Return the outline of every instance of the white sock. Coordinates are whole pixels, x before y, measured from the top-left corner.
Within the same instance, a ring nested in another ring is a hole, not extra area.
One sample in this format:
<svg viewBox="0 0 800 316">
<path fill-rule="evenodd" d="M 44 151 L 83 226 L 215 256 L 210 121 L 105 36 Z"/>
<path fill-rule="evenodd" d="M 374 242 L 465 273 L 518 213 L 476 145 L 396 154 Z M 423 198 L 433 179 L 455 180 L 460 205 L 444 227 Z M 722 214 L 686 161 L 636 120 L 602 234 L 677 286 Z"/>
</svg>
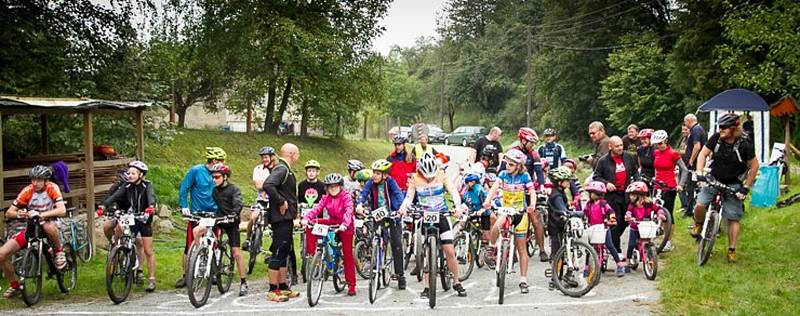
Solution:
<svg viewBox="0 0 800 316">
<path fill-rule="evenodd" d="M 520 283 L 526 283 L 527 285 L 527 280 L 525 276 L 520 276 Z"/>
</svg>

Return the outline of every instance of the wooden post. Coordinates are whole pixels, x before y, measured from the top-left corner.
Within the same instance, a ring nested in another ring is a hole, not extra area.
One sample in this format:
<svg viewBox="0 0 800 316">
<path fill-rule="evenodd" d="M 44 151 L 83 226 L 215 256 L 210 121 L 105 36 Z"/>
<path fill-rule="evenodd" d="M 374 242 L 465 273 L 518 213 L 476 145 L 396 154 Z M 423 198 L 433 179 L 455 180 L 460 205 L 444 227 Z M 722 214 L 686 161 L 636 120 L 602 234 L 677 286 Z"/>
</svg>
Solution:
<svg viewBox="0 0 800 316">
<path fill-rule="evenodd" d="M 252 134 L 253 130 L 252 117 L 253 112 L 252 97 L 250 93 L 248 93 L 247 96 L 247 102 L 246 123 L 246 131 L 248 134 Z"/>
<path fill-rule="evenodd" d="M 40 114 L 41 142 L 41 149 L 43 155 L 49 155 L 49 131 L 48 114 Z"/>
<path fill-rule="evenodd" d="M 5 200 L 4 195 L 4 181 L 2 173 L 3 173 L 3 161 L 2 150 L 3 146 L 2 141 L 2 114 L 0 111 L 0 202 L 3 202 Z M 0 236 L 5 236 L 5 212 L 0 212 Z"/>
<path fill-rule="evenodd" d="M 144 145 L 145 139 L 144 141 L 143 111 L 142 109 L 137 109 L 135 113 L 136 119 L 136 155 L 139 160 L 143 161 L 145 160 L 144 151 Z"/>
<path fill-rule="evenodd" d="M 786 172 L 784 180 L 786 185 L 791 185 L 790 175 L 791 171 L 790 164 L 792 152 L 789 147 L 791 141 L 790 130 L 791 132 L 790 125 L 790 116 L 784 116 L 785 124 L 785 128 L 784 153 L 784 157 L 786 168 Z"/>
<path fill-rule="evenodd" d="M 85 157 L 84 162 L 86 193 L 86 217 L 88 232 L 87 234 L 89 241 L 93 243 L 94 229 L 95 228 L 94 221 L 93 210 L 95 206 L 94 182 L 93 157 L 93 133 L 92 112 L 88 110 L 84 112 L 84 153 Z"/>
</svg>

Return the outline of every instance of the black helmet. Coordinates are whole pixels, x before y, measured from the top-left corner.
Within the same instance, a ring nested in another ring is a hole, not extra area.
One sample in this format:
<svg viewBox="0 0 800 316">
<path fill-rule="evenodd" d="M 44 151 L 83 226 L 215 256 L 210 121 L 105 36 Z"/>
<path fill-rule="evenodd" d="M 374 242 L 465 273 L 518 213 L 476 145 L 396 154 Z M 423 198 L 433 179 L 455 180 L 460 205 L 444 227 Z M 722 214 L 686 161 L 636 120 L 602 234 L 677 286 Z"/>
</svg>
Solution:
<svg viewBox="0 0 800 316">
<path fill-rule="evenodd" d="M 327 175 L 326 175 L 324 179 L 323 180 L 323 184 L 327 185 L 331 185 L 336 184 L 343 185 L 344 181 L 343 177 L 338 173 L 331 173 Z"/>
<path fill-rule="evenodd" d="M 264 147 L 262 147 L 259 152 L 259 155 L 274 155 L 276 154 L 275 151 L 272 147 L 266 146 Z"/>
<path fill-rule="evenodd" d="M 547 136 L 556 136 L 558 134 L 556 130 L 552 128 L 548 128 L 544 130 L 544 135 Z"/>
<path fill-rule="evenodd" d="M 483 157 L 494 158 L 498 153 L 499 152 L 497 148 L 493 145 L 489 144 L 490 145 L 487 145 L 482 149 L 480 154 L 482 158 Z"/>
<path fill-rule="evenodd" d="M 722 116 L 718 119 L 717 124 L 720 129 L 724 129 L 737 126 L 739 125 L 739 116 L 733 113 L 727 113 Z"/>
<path fill-rule="evenodd" d="M 42 165 L 36 165 L 30 170 L 29 174 L 29 178 L 34 179 L 41 179 L 45 180 L 49 179 L 52 175 L 52 171 L 49 167 Z"/>
<path fill-rule="evenodd" d="M 392 139 L 394 144 L 403 144 L 407 143 L 408 140 L 407 137 L 403 136 L 404 135 L 396 134 Z"/>
</svg>

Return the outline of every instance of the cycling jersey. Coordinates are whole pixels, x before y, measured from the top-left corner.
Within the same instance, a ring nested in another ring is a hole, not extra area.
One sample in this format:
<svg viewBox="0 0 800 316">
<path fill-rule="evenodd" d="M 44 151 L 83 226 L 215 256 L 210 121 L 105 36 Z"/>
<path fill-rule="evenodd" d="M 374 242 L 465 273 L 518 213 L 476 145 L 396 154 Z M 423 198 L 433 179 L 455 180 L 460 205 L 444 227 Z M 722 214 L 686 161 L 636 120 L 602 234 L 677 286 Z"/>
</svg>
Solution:
<svg viewBox="0 0 800 316">
<path fill-rule="evenodd" d="M 498 175 L 498 179 L 500 183 L 499 187 L 503 194 L 501 200 L 503 206 L 522 210 L 521 214 L 515 215 L 514 222 L 515 226 L 514 230 L 516 237 L 523 237 L 527 232 L 529 224 L 527 215 L 525 211 L 527 204 L 525 196 L 533 187 L 533 182 L 528 173 L 514 174 L 510 174 L 507 170 L 503 170 Z"/>
<path fill-rule="evenodd" d="M 28 210 L 43 211 L 47 211 L 51 209 L 59 202 L 63 202 L 63 197 L 59 188 L 55 183 L 47 181 L 44 188 L 41 192 L 36 192 L 32 183 L 27 186 L 18 194 L 17 198 L 13 201 L 13 205 L 18 208 L 27 208 Z"/>
<path fill-rule="evenodd" d="M 179 192 L 180 202 L 180 207 L 185 208 L 190 207 L 192 212 L 211 212 L 216 213 L 218 208 L 213 196 L 213 191 L 215 186 L 208 168 L 205 164 L 199 164 L 189 169 L 181 183 Z M 189 201 L 192 201 L 189 207 Z"/>
<path fill-rule="evenodd" d="M 546 143 L 539 147 L 537 151 L 541 159 L 546 160 L 549 164 L 551 169 L 558 168 L 563 161 L 567 159 L 566 151 L 562 145 L 554 142 Z"/>
<path fill-rule="evenodd" d="M 467 206 L 470 212 L 474 212 L 478 211 L 482 209 L 482 205 L 486 197 L 486 192 L 480 184 L 475 184 L 469 189 L 464 192 L 463 201 Z"/>
</svg>

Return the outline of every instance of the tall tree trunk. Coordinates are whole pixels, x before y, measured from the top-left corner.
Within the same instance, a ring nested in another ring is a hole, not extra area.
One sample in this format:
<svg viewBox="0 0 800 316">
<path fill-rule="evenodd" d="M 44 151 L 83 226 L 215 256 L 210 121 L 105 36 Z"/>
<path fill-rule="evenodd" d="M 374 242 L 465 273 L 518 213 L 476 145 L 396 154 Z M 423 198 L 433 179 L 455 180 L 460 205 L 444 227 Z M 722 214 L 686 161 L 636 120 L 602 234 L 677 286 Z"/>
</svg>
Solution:
<svg viewBox="0 0 800 316">
<path fill-rule="evenodd" d="M 368 119 L 369 113 L 368 115 L 368 110 L 365 110 L 364 113 L 364 123 L 363 128 L 362 139 L 366 140 L 367 139 L 368 123 Z"/>
<path fill-rule="evenodd" d="M 277 84 L 277 73 L 270 81 L 268 86 L 266 114 L 264 124 L 264 133 L 274 133 L 273 118 L 275 107 L 275 103 Z"/>
<path fill-rule="evenodd" d="M 338 138 L 340 137 L 341 127 L 341 114 L 338 114 L 337 112 L 336 120 L 335 137 Z"/>
<path fill-rule="evenodd" d="M 309 119 L 308 115 L 309 115 L 308 105 L 309 101 L 307 99 L 305 100 L 304 100 L 301 106 L 301 128 L 300 132 L 301 136 L 308 136 L 308 123 Z"/>
<path fill-rule="evenodd" d="M 176 108 L 176 113 L 178 117 L 178 127 L 181 128 L 185 128 L 185 122 L 186 114 L 188 107 L 184 106 L 182 104 Z"/>
<path fill-rule="evenodd" d="M 287 108 L 291 92 L 292 86 L 292 78 L 290 75 L 287 79 L 286 84 L 281 97 L 281 102 L 279 106 L 278 112 L 277 112 L 273 122 L 273 126 L 279 126 L 279 125 L 283 118 L 283 115 Z"/>
</svg>

